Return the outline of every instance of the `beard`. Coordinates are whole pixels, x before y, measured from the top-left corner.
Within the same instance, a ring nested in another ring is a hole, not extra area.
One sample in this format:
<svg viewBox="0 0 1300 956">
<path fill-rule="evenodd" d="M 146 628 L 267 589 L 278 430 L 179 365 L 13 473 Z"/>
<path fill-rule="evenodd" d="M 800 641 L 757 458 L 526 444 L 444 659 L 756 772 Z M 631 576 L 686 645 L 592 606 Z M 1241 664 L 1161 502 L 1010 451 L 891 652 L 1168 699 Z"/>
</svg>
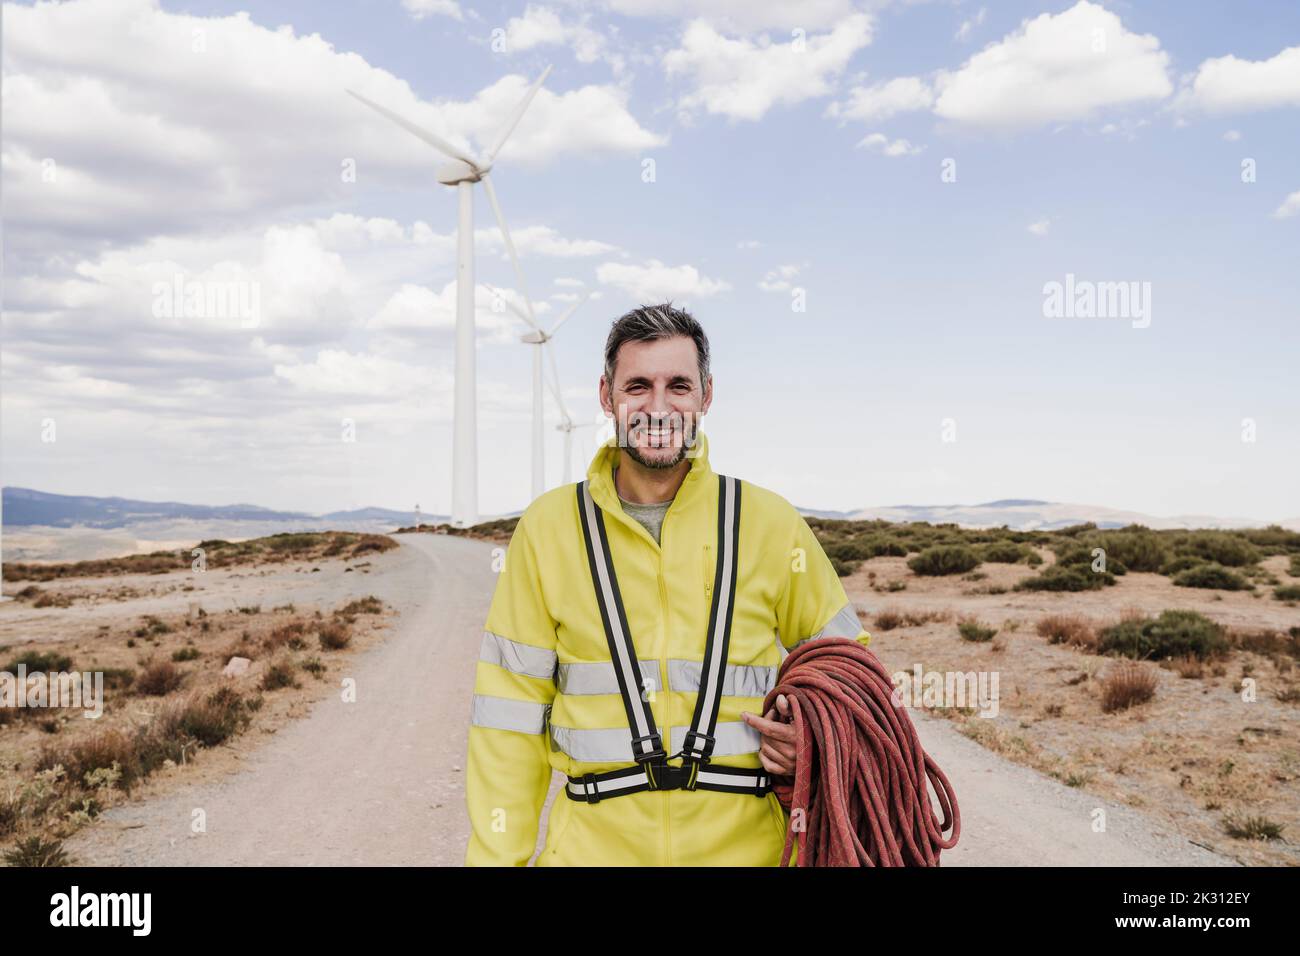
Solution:
<svg viewBox="0 0 1300 956">
<path fill-rule="evenodd" d="M 687 415 L 680 421 L 680 427 L 674 430 L 681 436 L 681 445 L 675 448 L 668 446 L 640 448 L 632 439 L 624 445 L 624 449 L 633 461 L 645 468 L 659 470 L 672 469 L 685 459 L 688 449 L 694 446 L 695 431 L 699 424 Z"/>
</svg>

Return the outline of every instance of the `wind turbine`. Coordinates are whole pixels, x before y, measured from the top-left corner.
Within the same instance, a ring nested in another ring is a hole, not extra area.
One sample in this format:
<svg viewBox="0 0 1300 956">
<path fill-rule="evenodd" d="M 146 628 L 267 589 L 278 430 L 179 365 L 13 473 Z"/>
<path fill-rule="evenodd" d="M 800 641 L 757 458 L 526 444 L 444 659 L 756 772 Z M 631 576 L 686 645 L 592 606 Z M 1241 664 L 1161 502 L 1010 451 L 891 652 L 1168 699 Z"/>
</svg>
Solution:
<svg viewBox="0 0 1300 956">
<path fill-rule="evenodd" d="M 543 398 L 543 351 L 548 359 L 552 375 L 551 390 L 565 423 L 573 427 L 560 393 L 559 376 L 551 341 L 555 333 L 591 296 L 591 291 L 578 300 L 546 331 L 535 320 L 526 291 L 523 295 L 526 310 L 494 288 L 495 293 L 521 318 L 533 329 L 520 337 L 524 344 L 537 346 L 533 354 L 532 498 L 538 498 L 545 490 Z M 565 431 L 565 484 L 569 484 L 569 467 L 571 434 Z"/>
<path fill-rule="evenodd" d="M 477 160 L 439 136 L 348 88 L 350 95 L 447 156 L 451 161 L 438 167 L 436 177 L 439 182 L 457 188 L 459 204 L 457 276 L 457 307 L 453 442 L 452 526 L 464 528 L 477 522 L 477 461 L 474 242 L 472 185 L 477 181 L 482 184 L 499 227 L 530 317 L 533 310 L 526 293 L 522 270 L 489 174 L 497 155 L 515 129 L 551 69 L 549 65 L 532 85 L 509 118 L 492 148 Z"/>
</svg>

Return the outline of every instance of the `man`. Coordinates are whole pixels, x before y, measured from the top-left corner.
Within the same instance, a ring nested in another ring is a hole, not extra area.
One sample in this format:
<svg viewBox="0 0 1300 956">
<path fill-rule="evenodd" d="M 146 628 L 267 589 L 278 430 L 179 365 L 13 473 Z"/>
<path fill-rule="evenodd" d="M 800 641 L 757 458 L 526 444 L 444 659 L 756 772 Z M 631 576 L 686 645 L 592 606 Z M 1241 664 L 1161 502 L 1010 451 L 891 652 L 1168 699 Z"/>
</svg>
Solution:
<svg viewBox="0 0 1300 956">
<path fill-rule="evenodd" d="M 555 799 L 538 865 L 778 865 L 788 818 L 770 787 L 771 775 L 793 772 L 794 744 L 784 696 L 763 718 L 757 715 L 785 654 L 802 642 L 830 636 L 869 641 L 830 561 L 806 522 L 787 500 L 764 488 L 712 472 L 706 437 L 697 425 L 714 398 L 707 337 L 693 316 L 668 304 L 638 308 L 615 321 L 606 342 L 599 400 L 619 430 L 597 453 L 582 483 L 555 488 L 533 501 L 520 518 L 507 551 L 483 633 L 472 711 L 466 789 L 472 833 L 466 856 L 467 865 L 525 865 L 532 855 L 553 769 L 566 776 Z"/>
</svg>

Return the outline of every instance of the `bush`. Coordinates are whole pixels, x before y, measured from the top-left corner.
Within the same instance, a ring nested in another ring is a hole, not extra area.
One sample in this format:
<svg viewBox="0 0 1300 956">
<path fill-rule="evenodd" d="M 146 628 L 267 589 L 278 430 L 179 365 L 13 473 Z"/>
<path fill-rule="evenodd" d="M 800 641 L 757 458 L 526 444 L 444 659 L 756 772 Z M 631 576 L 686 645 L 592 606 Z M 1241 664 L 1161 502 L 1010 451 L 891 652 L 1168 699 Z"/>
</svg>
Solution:
<svg viewBox="0 0 1300 956">
<path fill-rule="evenodd" d="M 1197 531 L 1175 540 L 1175 549 L 1180 554 L 1188 554 L 1202 558 L 1206 562 L 1233 567 L 1238 567 L 1256 563 L 1260 558 L 1260 552 L 1246 540 L 1234 534 L 1220 531 Z"/>
<path fill-rule="evenodd" d="M 1150 669 L 1132 662 L 1124 662 L 1115 667 L 1103 681 L 1101 689 L 1101 705 L 1104 712 L 1109 713 L 1129 708 L 1148 701 L 1154 697 L 1157 681 L 1155 673 Z"/>
<path fill-rule="evenodd" d="M 318 629 L 318 636 L 321 648 L 327 650 L 335 650 L 344 648 L 349 644 L 351 637 L 350 631 L 346 624 L 334 620 L 320 625 Z"/>
<path fill-rule="evenodd" d="M 1037 576 L 1023 580 L 1015 586 L 1015 590 L 1044 591 L 1080 591 L 1101 589 L 1102 587 L 1115 584 L 1115 576 L 1109 572 L 1093 572 L 1089 566 L 1073 565 L 1063 566 L 1058 564 L 1050 567 Z"/>
<path fill-rule="evenodd" d="M 1159 573 L 1172 577 L 1183 571 L 1202 566 L 1205 562 L 1201 558 L 1190 555 L 1182 555 L 1172 558 L 1162 565 Z"/>
<path fill-rule="evenodd" d="M 183 679 L 183 673 L 169 661 L 159 661 L 146 664 L 134 684 L 138 693 L 150 696 L 163 696 L 180 686 Z"/>
<path fill-rule="evenodd" d="M 1050 643 L 1093 648 L 1097 645 L 1097 637 L 1091 623 L 1087 618 L 1076 614 L 1069 615 L 1059 614 L 1044 617 L 1037 622 L 1036 631 L 1040 636 L 1047 637 Z"/>
<path fill-rule="evenodd" d="M 178 649 L 172 653 L 171 658 L 172 662 L 183 662 L 197 659 L 201 656 L 197 648 L 191 645 Z"/>
<path fill-rule="evenodd" d="M 25 665 L 27 673 L 40 672 L 68 672 L 72 666 L 71 656 L 50 652 L 27 651 L 11 661 L 4 670 L 16 675 L 18 666 Z"/>
<path fill-rule="evenodd" d="M 1217 564 L 1204 564 L 1178 573 L 1171 581 L 1175 586 L 1235 591 L 1240 590 L 1252 590 L 1254 586 L 1237 573 Z"/>
<path fill-rule="evenodd" d="M 1128 570 L 1146 572 L 1157 572 L 1171 556 L 1168 548 L 1156 534 L 1148 531 L 1119 531 L 1104 536 L 1098 544 L 1106 551 L 1108 571 L 1112 560 L 1118 560 Z"/>
<path fill-rule="evenodd" d="M 1114 575 L 1124 575 L 1127 571 L 1126 565 L 1117 557 L 1100 544 L 1088 543 L 1067 548 L 1058 552 L 1056 565 L 1063 567 L 1078 567 L 1097 574 L 1106 573 Z M 1103 570 L 1093 571 L 1094 564 L 1100 558 L 1103 562 Z M 1095 550 L 1101 550 L 1101 555 L 1093 555 Z"/>
<path fill-rule="evenodd" d="M 984 625 L 975 618 L 961 618 L 958 623 L 958 630 L 961 637 L 966 640 L 974 642 L 988 642 L 997 634 L 997 629 Z"/>
<path fill-rule="evenodd" d="M 61 867 L 69 865 L 69 861 L 60 841 L 56 839 L 46 839 L 39 835 L 32 835 L 5 852 L 3 858 L 8 865 L 14 867 Z"/>
<path fill-rule="evenodd" d="M 1154 660 L 1191 656 L 1203 660 L 1226 653 L 1229 645 L 1226 635 L 1221 627 L 1199 613 L 1182 610 L 1165 610 L 1157 619 L 1127 619 L 1104 629 L 1099 634 L 1099 650 L 1103 653 L 1138 659 Z"/>
<path fill-rule="evenodd" d="M 1300 578 L 1300 553 L 1291 555 L 1288 572 L 1290 576 Z"/>
<path fill-rule="evenodd" d="M 1274 589 L 1274 597 L 1279 600 L 1286 601 L 1293 601 L 1300 600 L 1300 585 L 1285 585 Z"/>
<path fill-rule="evenodd" d="M 243 697 L 230 687 L 221 687 L 205 697 L 190 699 L 164 715 L 160 730 L 165 736 L 186 738 L 196 741 L 204 747 L 213 747 L 225 741 L 245 726 L 249 719 L 243 707 Z"/>
<path fill-rule="evenodd" d="M 980 550 L 980 557 L 982 561 L 991 563 L 1016 564 L 1025 559 L 1033 552 L 1025 546 L 1008 541 L 1000 541 L 984 545 Z"/>
<path fill-rule="evenodd" d="M 287 687 L 296 687 L 300 686 L 296 680 L 294 667 L 287 661 L 282 660 L 270 664 L 264 674 L 261 683 L 261 689 L 269 691 Z"/>
<path fill-rule="evenodd" d="M 939 546 L 926 549 L 908 561 L 909 568 L 916 574 L 936 576 L 943 575 L 961 574 L 971 571 L 980 564 L 980 559 L 971 549 L 963 546 Z"/>
</svg>

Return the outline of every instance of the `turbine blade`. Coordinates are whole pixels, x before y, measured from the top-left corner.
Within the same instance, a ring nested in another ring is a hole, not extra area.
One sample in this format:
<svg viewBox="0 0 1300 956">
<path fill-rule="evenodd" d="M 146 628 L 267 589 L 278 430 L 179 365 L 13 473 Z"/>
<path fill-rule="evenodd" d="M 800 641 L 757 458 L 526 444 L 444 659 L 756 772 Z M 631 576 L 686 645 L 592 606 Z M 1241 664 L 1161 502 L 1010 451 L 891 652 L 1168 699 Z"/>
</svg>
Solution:
<svg viewBox="0 0 1300 956">
<path fill-rule="evenodd" d="M 573 304 L 555 323 L 548 334 L 553 336 L 560 326 L 582 305 L 591 297 L 592 292 L 588 291 L 584 296 Z"/>
<path fill-rule="evenodd" d="M 535 328 L 538 328 L 532 320 L 525 311 L 512 300 L 504 294 L 503 290 L 491 285 L 485 283 L 486 287 L 499 297 L 515 314 Z"/>
<path fill-rule="evenodd" d="M 537 323 L 520 263 L 489 174 L 484 172 L 480 180 L 483 185 L 499 227 L 515 273 L 520 293 L 523 295 L 528 314 L 528 321 L 539 332 L 543 331 Z"/>
<path fill-rule="evenodd" d="M 475 161 L 449 142 L 435 134 L 423 128 L 348 88 L 350 95 L 448 156 L 467 163 L 472 167 L 477 168 Z"/>
<path fill-rule="evenodd" d="M 567 422 L 572 421 L 562 400 L 559 379 L 558 368 L 550 340 L 543 342 L 543 348 L 548 358 L 552 376 L 552 393 L 563 418 Z"/>
<path fill-rule="evenodd" d="M 540 87 L 553 68 L 549 64 L 530 88 L 510 118 L 492 149 L 485 156 L 485 165 L 490 165 L 516 127 Z"/>
</svg>

